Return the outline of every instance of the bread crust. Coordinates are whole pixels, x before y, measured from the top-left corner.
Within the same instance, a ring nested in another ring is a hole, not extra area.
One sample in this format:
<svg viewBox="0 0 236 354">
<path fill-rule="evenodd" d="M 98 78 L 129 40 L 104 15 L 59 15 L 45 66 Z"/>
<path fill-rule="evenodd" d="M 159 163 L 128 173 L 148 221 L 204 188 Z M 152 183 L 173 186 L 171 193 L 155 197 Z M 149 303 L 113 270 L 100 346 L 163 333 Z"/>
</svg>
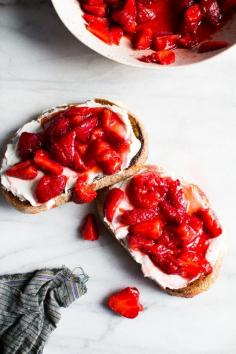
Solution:
<svg viewBox="0 0 236 354">
<path fill-rule="evenodd" d="M 96 191 L 106 187 L 119 182 L 131 176 L 140 170 L 147 159 L 148 151 L 147 135 L 142 124 L 136 116 L 132 113 L 128 111 L 128 116 L 130 121 L 133 128 L 134 133 L 141 143 L 141 149 L 134 157 L 131 161 L 129 167 L 122 171 L 116 174 L 102 177 L 98 179 L 93 182 Z M 21 201 L 18 197 L 13 195 L 10 191 L 5 190 L 1 185 L 0 189 L 8 203 L 21 212 L 25 213 L 34 214 L 54 208 L 58 207 L 66 203 L 71 201 L 72 191 L 66 194 L 64 193 L 59 196 L 55 199 L 55 205 L 48 207 L 44 204 L 37 206 L 33 206 L 27 201 Z M 39 121 L 43 124 L 54 118 L 55 114 L 54 115 L 55 110 L 60 109 L 78 104 L 79 103 L 73 103 L 75 104 L 62 105 L 44 112 L 38 117 L 38 121 Z M 119 105 L 109 100 L 100 98 L 96 98 L 94 101 L 103 105 L 114 105 L 119 107 Z"/>
<path fill-rule="evenodd" d="M 162 287 L 159 283 L 153 280 L 158 286 L 160 288 L 164 291 L 170 295 L 179 297 L 190 298 L 195 296 L 206 290 L 213 284 L 219 273 L 222 264 L 223 256 L 223 252 L 222 252 L 216 262 L 213 268 L 213 272 L 209 275 L 203 276 L 192 282 L 185 287 L 178 289 L 174 289 L 166 288 Z M 99 191 L 96 201 L 98 213 L 99 216 L 105 226 L 110 232 L 115 239 L 120 243 L 134 260 L 135 261 L 126 245 L 126 243 L 121 240 L 118 241 L 113 231 L 104 219 L 104 206 L 105 198 L 109 188 L 106 188 Z M 153 166 L 143 166 L 142 170 L 147 171 L 153 170 Z M 201 190 L 201 193 L 205 194 Z"/>
</svg>

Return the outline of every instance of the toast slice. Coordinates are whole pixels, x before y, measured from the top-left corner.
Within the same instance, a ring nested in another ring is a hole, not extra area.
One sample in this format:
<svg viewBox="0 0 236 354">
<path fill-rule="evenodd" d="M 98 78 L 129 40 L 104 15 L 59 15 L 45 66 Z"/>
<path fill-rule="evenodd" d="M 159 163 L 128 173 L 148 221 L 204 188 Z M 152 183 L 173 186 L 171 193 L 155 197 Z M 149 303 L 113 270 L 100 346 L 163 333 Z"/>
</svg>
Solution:
<svg viewBox="0 0 236 354">
<path fill-rule="evenodd" d="M 196 295 L 208 289 L 214 281 L 218 275 L 221 267 L 224 250 L 223 246 L 218 255 L 216 262 L 214 263 L 213 270 L 210 274 L 200 277 L 190 282 L 185 286 L 181 288 L 172 289 L 167 287 L 162 286 L 158 281 L 151 276 L 143 273 L 145 277 L 152 279 L 160 288 L 170 295 L 188 298 L 194 297 Z M 135 261 L 142 267 L 142 263 L 137 261 L 132 255 L 128 246 L 124 239 L 118 239 L 114 231 L 109 224 L 105 218 L 104 211 L 104 207 L 106 196 L 110 188 L 106 188 L 99 191 L 98 196 L 96 201 L 97 205 L 98 214 L 105 226 L 115 238 L 126 250 Z M 141 172 L 147 172 L 153 170 L 153 166 L 144 166 Z M 200 188 L 192 184 L 187 184 L 194 187 L 202 194 L 208 204 L 208 200 L 205 195 L 200 189 Z M 163 170 L 156 169 L 160 172 L 163 172 Z M 119 187 L 119 184 L 115 186 Z"/>
<path fill-rule="evenodd" d="M 133 129 L 134 134 L 141 143 L 141 147 L 137 154 L 133 157 L 128 167 L 113 175 L 105 175 L 101 177 L 94 179 L 93 183 L 96 191 L 97 190 L 104 188 L 119 182 L 120 181 L 131 176 L 141 169 L 147 158 L 148 150 L 147 141 L 147 137 L 144 128 L 142 124 L 136 116 L 132 113 L 128 111 L 128 117 Z M 49 207 L 45 204 L 33 206 L 27 201 L 22 201 L 16 196 L 12 193 L 3 188 L 2 184 L 0 187 L 3 194 L 8 203 L 10 204 L 18 210 L 24 213 L 35 214 L 49 209 L 54 208 L 71 201 L 72 191 L 71 189 L 67 194 L 64 193 L 55 198 L 55 202 L 53 206 Z M 76 104 L 64 105 L 47 110 L 49 111 L 44 112 L 38 117 L 37 121 L 43 125 L 50 120 L 54 119 L 57 112 L 64 109 L 78 104 L 74 103 Z M 119 107 L 118 103 L 112 103 L 114 102 L 104 99 L 98 98 L 93 101 L 102 105 L 116 106 Z"/>
</svg>

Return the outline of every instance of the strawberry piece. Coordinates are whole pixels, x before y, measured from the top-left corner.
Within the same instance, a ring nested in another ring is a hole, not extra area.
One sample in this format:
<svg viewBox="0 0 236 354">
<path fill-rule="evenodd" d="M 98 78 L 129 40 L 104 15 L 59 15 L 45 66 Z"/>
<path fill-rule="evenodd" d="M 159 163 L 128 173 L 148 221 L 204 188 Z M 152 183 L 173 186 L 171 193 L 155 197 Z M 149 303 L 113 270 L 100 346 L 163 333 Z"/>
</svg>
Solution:
<svg viewBox="0 0 236 354">
<path fill-rule="evenodd" d="M 138 235 L 155 240 L 159 238 L 161 236 L 163 228 L 163 222 L 159 219 L 153 219 L 155 220 L 150 220 L 137 224 L 129 226 L 129 231 L 131 234 Z"/>
<path fill-rule="evenodd" d="M 192 49 L 198 45 L 198 43 L 196 39 L 197 38 L 195 38 L 189 34 L 187 34 L 185 35 L 180 38 L 179 39 L 179 46 L 184 48 L 191 49 Z"/>
<path fill-rule="evenodd" d="M 51 159 L 50 158 L 48 153 L 42 149 L 38 149 L 40 150 L 37 150 L 34 157 L 34 161 L 37 166 L 42 170 L 53 174 L 58 175 L 62 174 L 63 170 L 63 168 L 62 166 Z"/>
<path fill-rule="evenodd" d="M 111 150 L 108 150 L 99 156 L 99 158 L 97 158 L 97 161 L 101 168 L 104 174 L 111 175 L 120 171 L 122 163 L 121 159 L 117 152 L 115 150 L 109 149 Z"/>
<path fill-rule="evenodd" d="M 211 51 L 218 50 L 228 47 L 229 43 L 225 41 L 207 41 L 202 43 L 201 43 L 198 49 L 199 54 L 200 53 L 203 53 Z"/>
<path fill-rule="evenodd" d="M 106 5 L 103 4 L 99 5 L 93 5 L 83 4 L 83 10 L 87 13 L 100 17 L 104 17 L 106 13 Z"/>
<path fill-rule="evenodd" d="M 16 164 L 12 166 L 6 171 L 6 175 L 8 176 L 17 178 L 25 180 L 33 180 L 37 175 L 38 171 L 36 167 L 32 162 L 31 160 L 27 160 Z"/>
<path fill-rule="evenodd" d="M 188 279 L 192 279 L 200 275 L 198 274 L 202 274 L 206 275 L 211 273 L 212 271 L 212 267 L 208 261 L 204 258 L 202 257 L 198 257 L 197 255 L 189 253 L 182 254 L 177 261 L 179 270 L 178 271 L 179 274 L 183 277 Z"/>
<path fill-rule="evenodd" d="M 61 114 L 58 115 L 58 116 L 52 119 L 52 121 L 49 121 L 49 125 L 46 125 L 45 133 L 45 137 L 51 142 L 52 142 L 58 139 L 66 134 L 69 130 L 69 119 L 65 117 Z"/>
<path fill-rule="evenodd" d="M 98 239 L 99 237 L 99 232 L 97 222 L 95 216 L 91 213 L 85 217 L 85 218 L 81 226 L 80 231 L 82 236 L 84 240 L 94 241 Z"/>
<path fill-rule="evenodd" d="M 151 29 L 149 28 L 145 28 L 137 31 L 133 38 L 133 44 L 134 48 L 138 50 L 142 50 L 149 49 L 151 45 L 152 41 L 152 38 L 153 34 Z"/>
<path fill-rule="evenodd" d="M 64 190 L 66 185 L 67 179 L 67 177 L 63 175 L 59 175 L 61 176 L 43 176 L 39 181 L 36 187 L 35 193 L 36 195 L 37 201 L 40 203 L 44 203 L 55 197 L 59 196 Z"/>
<path fill-rule="evenodd" d="M 201 0 L 201 2 L 202 10 L 205 15 L 206 20 L 213 26 L 217 27 L 220 24 L 222 16 L 218 2 L 215 0 Z"/>
<path fill-rule="evenodd" d="M 127 194 L 131 202 L 135 207 L 140 208 L 152 208 L 158 205 L 163 198 L 167 192 L 168 188 L 165 184 L 165 180 L 162 180 L 157 174 L 149 172 L 145 172 L 147 173 L 142 173 L 138 174 L 131 179 L 127 187 Z"/>
<path fill-rule="evenodd" d="M 100 24 L 106 27 L 107 29 L 108 27 L 108 22 L 107 18 L 102 17 L 98 17 L 90 14 L 85 13 L 84 15 L 83 13 L 83 17 L 85 21 L 89 24 L 91 23 L 95 23 Z M 90 111 L 90 108 L 86 107 L 82 107 L 84 108 L 88 108 L 86 109 Z M 80 106 L 79 108 L 81 108 Z"/>
<path fill-rule="evenodd" d="M 78 178 L 73 194 L 73 201 L 76 203 L 80 204 L 85 203 L 89 203 L 93 201 L 96 197 L 97 196 L 97 192 L 94 190 L 94 186 L 92 184 L 90 185 L 88 184 L 84 181 L 79 178 Z"/>
<path fill-rule="evenodd" d="M 137 317 L 140 311 L 143 311 L 143 306 L 140 304 L 139 299 L 139 292 L 137 288 L 133 287 L 128 287 L 124 289 L 111 295 L 108 300 L 108 305 L 110 309 L 119 314 L 127 318 L 133 319 L 133 318 Z"/>
<path fill-rule="evenodd" d="M 149 238 L 147 238 L 141 235 L 139 235 L 129 234 L 127 239 L 128 245 L 131 250 L 144 252 L 145 253 L 149 253 L 149 252 L 155 245 L 155 241 Z"/>
<path fill-rule="evenodd" d="M 85 143 L 89 140 L 92 133 L 98 125 L 98 118 L 96 117 L 89 117 L 80 122 L 74 130 L 76 134 L 76 139 L 81 143 Z"/>
<path fill-rule="evenodd" d="M 202 19 L 203 15 L 201 8 L 199 5 L 200 4 L 194 4 L 187 9 L 184 15 L 184 19 L 186 27 L 186 31 L 190 33 L 195 33 Z"/>
<path fill-rule="evenodd" d="M 86 0 L 86 4 L 90 5 L 95 6 L 103 5 L 104 4 L 104 0 Z"/>
<path fill-rule="evenodd" d="M 135 0 L 126 0 L 124 4 L 124 7 L 120 10 L 115 10 L 112 14 L 112 19 L 117 23 L 127 32 L 134 33 L 136 30 L 137 23 L 136 22 L 136 17 L 137 13 L 136 8 L 136 4 Z"/>
<path fill-rule="evenodd" d="M 178 13 L 182 13 L 184 12 L 196 2 L 195 0 L 178 0 L 175 2 L 175 6 Z"/>
<path fill-rule="evenodd" d="M 68 133 L 64 136 L 60 138 L 57 142 L 52 145 L 50 149 L 50 154 L 53 159 L 59 163 L 64 166 L 71 167 L 74 159 L 74 155 L 75 147 L 74 149 L 75 139 L 76 133 L 73 131 Z"/>
<path fill-rule="evenodd" d="M 74 155 L 73 168 L 76 171 L 81 173 L 82 172 L 86 171 L 87 169 L 87 167 L 81 157 L 79 153 L 77 152 L 79 151 L 75 151 Z"/>
<path fill-rule="evenodd" d="M 177 48 L 178 45 L 178 41 L 180 37 L 179 35 L 170 35 L 166 36 L 156 37 L 153 41 L 153 45 L 154 49 L 158 51 L 163 50 L 168 50 Z"/>
<path fill-rule="evenodd" d="M 86 26 L 87 30 L 89 31 L 97 37 L 106 43 L 110 45 L 111 45 L 111 39 L 109 31 L 107 25 L 103 23 L 99 22 L 92 21 L 87 25 Z"/>
<path fill-rule="evenodd" d="M 173 51 L 167 50 L 162 50 L 153 53 L 150 55 L 144 56 L 140 58 L 137 58 L 141 61 L 149 63 L 154 63 L 164 65 L 169 65 L 174 63 L 175 61 L 175 54 Z"/>
<path fill-rule="evenodd" d="M 124 33 L 122 29 L 123 28 L 117 27 L 119 26 L 114 26 L 109 29 L 111 44 L 119 45 L 120 43 L 120 41 Z"/>
<path fill-rule="evenodd" d="M 124 191 L 119 188 L 112 188 L 108 193 L 106 197 L 104 212 L 105 212 L 105 216 L 109 222 L 112 222 L 115 212 L 120 204 L 124 197 Z"/>
<path fill-rule="evenodd" d="M 92 133 L 91 137 L 90 138 L 91 141 L 100 140 L 98 139 L 104 140 L 105 136 L 105 134 L 104 130 L 100 128 L 96 128 Z"/>
<path fill-rule="evenodd" d="M 103 115 L 102 118 L 102 125 L 106 135 L 106 137 L 111 144 L 115 144 L 116 145 L 124 142 L 125 141 L 126 133 L 126 128 L 124 123 L 117 114 L 112 111 L 108 109 L 104 109 Z"/>
<path fill-rule="evenodd" d="M 32 133 L 24 132 L 20 135 L 19 140 L 17 146 L 17 150 L 18 154 L 23 160 L 32 158 L 34 155 L 35 151 L 41 147 L 42 145 L 42 140 L 40 135 L 36 133 Z"/>
<path fill-rule="evenodd" d="M 217 237 L 222 234 L 223 231 L 218 219 L 214 213 L 211 209 L 204 209 L 199 212 L 199 214 L 200 216 L 203 221 L 204 227 L 205 227 L 207 232 L 209 233 L 212 238 Z"/>
<path fill-rule="evenodd" d="M 155 19 L 157 15 L 155 11 L 152 7 L 147 4 L 141 2 L 137 2 L 137 21 L 139 24 L 142 23 L 153 20 Z"/>
<path fill-rule="evenodd" d="M 125 211 L 124 212 L 120 217 L 120 221 L 125 225 L 134 225 L 139 223 L 144 222 L 148 220 L 151 220 L 157 217 L 159 214 L 160 213 L 158 208 L 142 208 L 138 209 L 134 209 Z"/>
</svg>

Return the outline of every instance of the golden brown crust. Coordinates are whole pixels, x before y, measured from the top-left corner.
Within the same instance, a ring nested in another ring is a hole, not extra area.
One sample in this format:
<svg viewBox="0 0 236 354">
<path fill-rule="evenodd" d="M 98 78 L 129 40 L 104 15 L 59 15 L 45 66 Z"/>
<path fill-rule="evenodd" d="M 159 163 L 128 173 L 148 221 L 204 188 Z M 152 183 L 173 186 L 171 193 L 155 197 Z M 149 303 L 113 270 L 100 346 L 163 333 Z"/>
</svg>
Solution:
<svg viewBox="0 0 236 354">
<path fill-rule="evenodd" d="M 188 298 L 194 297 L 196 295 L 202 292 L 207 290 L 213 283 L 217 277 L 219 273 L 222 264 L 223 254 L 221 254 L 218 259 L 213 269 L 212 273 L 206 276 L 200 278 L 194 281 L 184 288 L 176 289 L 163 288 L 158 282 L 156 282 L 159 287 L 170 295 Z M 117 240 L 113 231 L 104 219 L 104 203 L 108 188 L 106 188 L 99 191 L 98 196 L 96 200 L 98 214 L 100 218 L 106 227 L 111 233 L 113 237 Z M 121 241 L 118 241 L 126 250 L 130 255 L 133 258 L 128 249 L 125 243 Z M 152 166 L 143 166 L 143 170 L 147 171 L 154 168 Z M 195 187 L 198 188 L 200 187 Z"/>
<path fill-rule="evenodd" d="M 148 154 L 147 137 L 143 126 L 139 119 L 130 112 L 128 112 L 129 118 L 133 128 L 134 133 L 141 143 L 141 148 L 137 155 L 133 158 L 131 162 L 129 167 L 122 171 L 116 174 L 109 176 L 105 176 L 95 181 L 94 180 L 95 189 L 98 190 L 111 185 L 119 182 L 124 179 L 129 177 L 136 173 L 142 166 L 145 162 Z M 25 213 L 34 214 L 53 208 L 57 207 L 70 201 L 72 193 L 62 194 L 55 199 L 55 203 L 52 207 L 48 208 L 45 204 L 38 206 L 32 206 L 29 202 L 25 201 L 21 201 L 18 197 L 14 196 L 11 192 L 5 190 L 4 188 L 0 187 L 3 194 L 8 203 L 10 204 L 18 210 Z M 44 124 L 54 117 L 55 107 L 41 114 L 37 119 L 43 124 Z M 105 99 L 95 99 L 95 102 L 108 105 L 114 105 L 118 106 L 118 104 L 112 102 Z M 55 109 L 58 109 L 68 107 L 76 104 L 66 105 L 60 106 Z"/>
</svg>

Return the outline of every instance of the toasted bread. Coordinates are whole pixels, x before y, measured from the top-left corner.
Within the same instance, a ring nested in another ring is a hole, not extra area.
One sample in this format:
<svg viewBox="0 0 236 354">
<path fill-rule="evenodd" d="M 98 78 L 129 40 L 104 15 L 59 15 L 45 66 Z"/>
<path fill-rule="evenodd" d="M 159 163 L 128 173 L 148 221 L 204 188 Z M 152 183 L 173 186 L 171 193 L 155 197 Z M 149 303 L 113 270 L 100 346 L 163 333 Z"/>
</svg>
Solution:
<svg viewBox="0 0 236 354">
<path fill-rule="evenodd" d="M 95 190 L 98 190 L 107 187 L 116 183 L 135 174 L 142 166 L 145 162 L 147 158 L 148 151 L 147 142 L 147 137 L 145 132 L 143 126 L 137 117 L 132 113 L 128 111 L 128 116 L 132 126 L 135 136 L 139 139 L 141 143 L 141 147 L 138 153 L 132 159 L 129 166 L 125 169 L 113 175 L 103 176 L 94 180 L 93 185 L 94 183 Z M 71 201 L 72 190 L 66 194 L 62 194 L 55 199 L 55 203 L 52 207 L 48 208 L 47 204 L 42 204 L 38 206 L 33 206 L 27 201 L 21 201 L 18 197 L 14 195 L 9 191 L 8 191 L 1 186 L 1 190 L 7 201 L 10 204 L 18 210 L 25 213 L 34 214 L 54 208 Z M 70 105 L 65 105 L 54 108 L 42 113 L 38 118 L 38 120 L 42 125 L 55 117 L 55 112 L 61 109 L 75 105 L 74 103 Z M 105 99 L 95 99 L 95 102 L 104 105 L 114 105 L 118 106 L 118 104 L 112 102 Z"/>
<path fill-rule="evenodd" d="M 171 295 L 188 298 L 194 297 L 196 295 L 208 289 L 214 281 L 218 274 L 221 267 L 223 255 L 223 250 L 219 256 L 213 268 L 213 272 L 208 275 L 199 278 L 191 282 L 186 286 L 182 288 L 176 289 L 165 288 L 160 284 L 154 280 L 160 288 L 166 292 Z M 100 218 L 106 227 L 111 233 L 116 240 L 117 240 L 116 236 L 114 232 L 104 218 L 104 204 L 107 192 L 108 192 L 109 188 L 105 188 L 100 190 L 96 201 L 97 205 L 98 214 Z M 117 241 L 126 249 L 126 250 L 130 255 L 133 258 L 125 242 L 121 239 Z M 142 170 L 147 171 L 151 169 L 153 170 L 153 166 L 144 166 Z M 199 188 L 195 186 L 205 197 L 207 201 L 207 199 L 205 195 Z"/>
</svg>

